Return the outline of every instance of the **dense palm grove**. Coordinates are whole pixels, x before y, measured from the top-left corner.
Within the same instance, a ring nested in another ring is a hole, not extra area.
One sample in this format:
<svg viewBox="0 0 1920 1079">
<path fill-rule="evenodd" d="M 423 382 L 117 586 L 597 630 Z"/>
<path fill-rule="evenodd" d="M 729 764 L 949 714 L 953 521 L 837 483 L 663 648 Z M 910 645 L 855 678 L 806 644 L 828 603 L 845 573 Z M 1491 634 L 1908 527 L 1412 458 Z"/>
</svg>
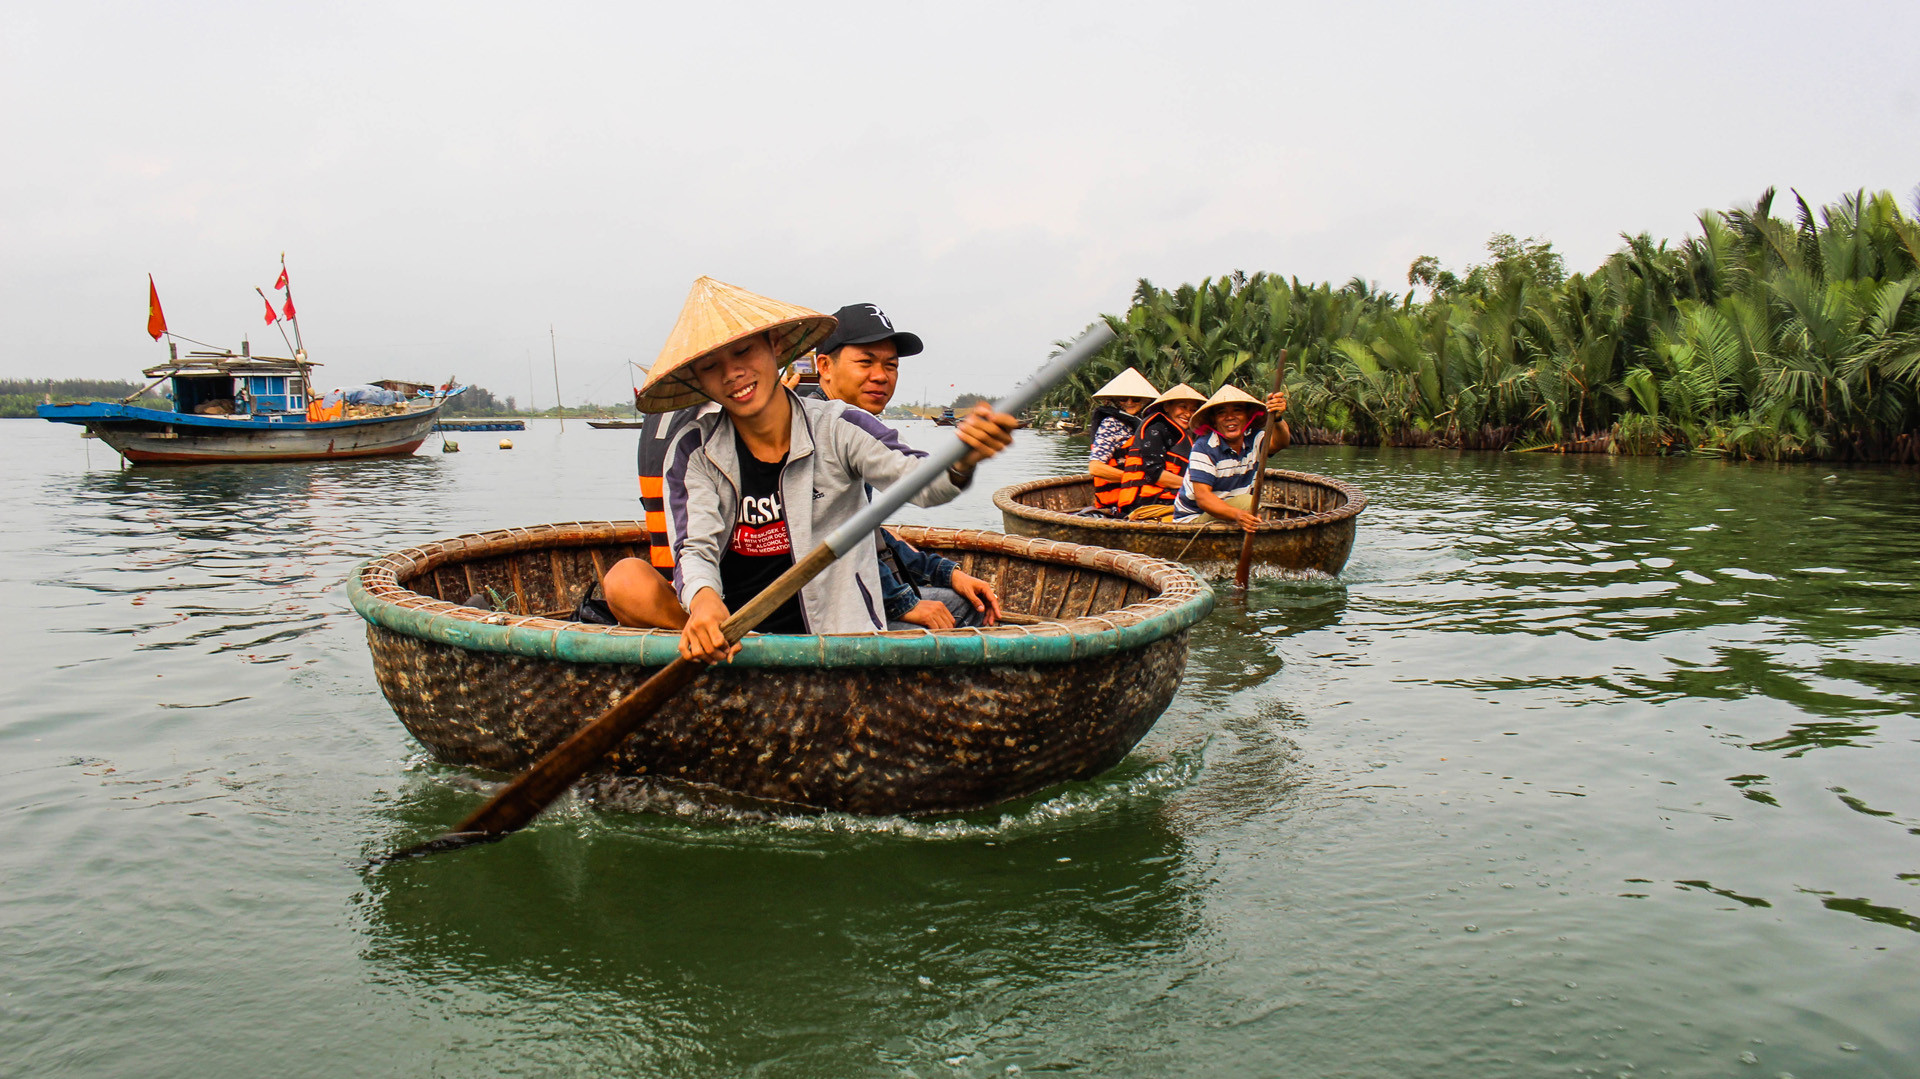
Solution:
<svg viewBox="0 0 1920 1079">
<path fill-rule="evenodd" d="M 1815 212 L 1796 195 L 1793 219 L 1775 217 L 1771 189 L 1753 207 L 1700 215 L 1700 233 L 1675 246 L 1636 235 L 1591 273 L 1569 275 L 1549 244 L 1497 236 L 1488 244 L 1492 260 L 1456 275 L 1426 256 L 1413 262 L 1407 294 L 1378 291 L 1358 278 L 1338 288 L 1257 272 L 1163 290 L 1142 279 L 1125 316 L 1105 316 L 1120 338 L 1049 397 L 1046 405 L 1086 413 L 1089 393 L 1130 364 L 1163 388 L 1182 380 L 1207 393 L 1231 378 L 1244 388 L 1266 387 L 1284 349 L 1293 428 L 1313 441 L 1456 447 L 1681 452 L 1770 459 L 1920 460 L 1920 225 L 1887 193 L 1851 196 Z"/>
</svg>

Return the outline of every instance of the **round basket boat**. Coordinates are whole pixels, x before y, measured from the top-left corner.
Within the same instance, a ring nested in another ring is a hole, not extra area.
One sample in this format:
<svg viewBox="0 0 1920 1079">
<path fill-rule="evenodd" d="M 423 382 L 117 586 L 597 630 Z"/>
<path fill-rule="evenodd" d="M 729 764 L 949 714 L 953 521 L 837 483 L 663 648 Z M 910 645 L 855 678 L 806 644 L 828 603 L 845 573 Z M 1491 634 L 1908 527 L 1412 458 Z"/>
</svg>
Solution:
<svg viewBox="0 0 1920 1079">
<path fill-rule="evenodd" d="M 1165 710 L 1185 671 L 1189 630 L 1214 604 L 1210 588 L 1183 566 L 1139 555 L 990 532 L 901 526 L 900 537 L 953 559 L 998 592 L 1008 623 L 994 628 L 804 636 L 751 635 L 733 663 L 712 668 L 608 756 L 612 772 L 719 790 L 774 804 L 864 814 L 938 814 L 980 808 L 1102 772 L 1122 760 Z M 638 521 L 547 525 L 456 537 L 399 551 L 362 565 L 349 582 L 350 602 L 366 620 L 378 684 L 404 725 L 439 761 L 509 772 L 525 768 L 677 656 L 677 633 L 562 621 L 615 560 L 646 554 L 646 530 Z M 502 596 L 508 610 L 491 612 L 461 605 L 475 593 Z"/>
<path fill-rule="evenodd" d="M 994 498 L 1008 532 L 1103 547 L 1196 564 L 1237 562 L 1243 544 L 1244 530 L 1222 522 L 1201 526 L 1160 521 L 1117 520 L 1074 514 L 1092 504 L 1092 478 L 1084 474 L 1039 479 L 996 490 Z M 1366 505 L 1365 495 L 1355 486 L 1319 475 L 1268 468 L 1262 498 L 1263 524 L 1254 532 L 1253 563 L 1336 576 L 1344 566 L 1354 545 L 1358 517 Z"/>
</svg>

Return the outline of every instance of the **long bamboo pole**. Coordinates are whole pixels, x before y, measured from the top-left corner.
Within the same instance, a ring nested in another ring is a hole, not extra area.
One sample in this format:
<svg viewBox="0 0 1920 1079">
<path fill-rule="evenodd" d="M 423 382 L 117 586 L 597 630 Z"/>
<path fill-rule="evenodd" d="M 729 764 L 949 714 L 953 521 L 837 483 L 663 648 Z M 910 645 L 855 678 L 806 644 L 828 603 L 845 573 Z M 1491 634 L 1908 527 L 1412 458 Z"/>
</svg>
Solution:
<svg viewBox="0 0 1920 1079">
<path fill-rule="evenodd" d="M 557 340 L 554 333 L 554 327 L 550 322 L 550 346 L 552 353 L 553 374 L 556 396 L 556 412 L 560 419 L 560 431 L 564 433 L 564 413 L 560 398 L 560 387 L 557 363 Z"/>
</svg>

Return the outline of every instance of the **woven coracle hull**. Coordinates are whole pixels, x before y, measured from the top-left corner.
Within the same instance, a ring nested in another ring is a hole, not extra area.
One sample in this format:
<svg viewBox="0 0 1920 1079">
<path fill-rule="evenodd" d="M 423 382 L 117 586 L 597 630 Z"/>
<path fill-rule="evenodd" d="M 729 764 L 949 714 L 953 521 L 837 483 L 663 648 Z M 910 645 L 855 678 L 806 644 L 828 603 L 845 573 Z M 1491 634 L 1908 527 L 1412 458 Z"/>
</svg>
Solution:
<svg viewBox="0 0 1920 1079">
<path fill-rule="evenodd" d="M 1225 524 L 1196 525 L 1154 521 L 1127 521 L 1073 515 L 1092 503 L 1092 480 L 1085 474 L 1040 479 L 999 489 L 993 497 L 1009 533 L 1103 547 L 1195 564 L 1237 562 L 1245 534 L 1239 527 Z M 1322 476 L 1269 468 L 1262 498 L 1264 524 L 1254 533 L 1253 560 L 1258 565 L 1338 575 L 1350 555 L 1366 499 L 1358 487 Z"/>
<path fill-rule="evenodd" d="M 1019 623 L 989 630 L 749 637 L 735 662 L 712 669 L 621 745 L 608 761 L 611 772 L 713 788 L 772 803 L 864 814 L 959 812 L 988 806 L 1106 770 L 1124 757 L 1167 708 L 1185 670 L 1189 627 L 1212 608 L 1212 594 L 1196 576 L 1175 564 L 1125 553 L 984 532 L 900 527 L 903 539 L 946 554 L 994 585 Z M 377 681 L 404 725 L 437 760 L 507 772 L 522 770 L 673 658 L 677 635 L 555 621 L 613 560 L 645 551 L 645 528 L 635 521 L 544 526 L 456 538 L 401 551 L 364 565 L 349 584 L 353 605 L 367 618 Z M 468 595 L 489 590 L 509 599 L 513 613 L 491 613 L 458 605 Z"/>
</svg>

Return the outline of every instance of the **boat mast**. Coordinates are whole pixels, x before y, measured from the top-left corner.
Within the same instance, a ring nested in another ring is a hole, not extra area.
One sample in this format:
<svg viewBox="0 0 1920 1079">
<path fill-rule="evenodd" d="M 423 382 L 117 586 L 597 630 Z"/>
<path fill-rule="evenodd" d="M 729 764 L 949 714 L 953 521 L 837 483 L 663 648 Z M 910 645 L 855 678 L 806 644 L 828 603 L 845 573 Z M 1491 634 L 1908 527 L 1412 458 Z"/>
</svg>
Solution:
<svg viewBox="0 0 1920 1079">
<path fill-rule="evenodd" d="M 282 271 L 282 279 L 288 282 L 285 289 L 287 308 L 287 319 L 293 324 L 294 332 L 295 359 L 304 361 L 306 352 L 297 319 L 297 307 L 294 303 L 291 291 L 290 280 L 286 273 L 285 257 L 284 250 L 281 255 Z"/>
<path fill-rule="evenodd" d="M 286 330 L 279 325 L 282 319 L 275 317 L 273 321 L 275 326 L 282 335 L 283 339 L 291 353 L 296 351 L 293 342 L 287 339 Z M 272 313 L 271 301 L 266 298 L 262 289 L 256 285 L 256 291 L 267 305 L 267 310 Z"/>
</svg>

